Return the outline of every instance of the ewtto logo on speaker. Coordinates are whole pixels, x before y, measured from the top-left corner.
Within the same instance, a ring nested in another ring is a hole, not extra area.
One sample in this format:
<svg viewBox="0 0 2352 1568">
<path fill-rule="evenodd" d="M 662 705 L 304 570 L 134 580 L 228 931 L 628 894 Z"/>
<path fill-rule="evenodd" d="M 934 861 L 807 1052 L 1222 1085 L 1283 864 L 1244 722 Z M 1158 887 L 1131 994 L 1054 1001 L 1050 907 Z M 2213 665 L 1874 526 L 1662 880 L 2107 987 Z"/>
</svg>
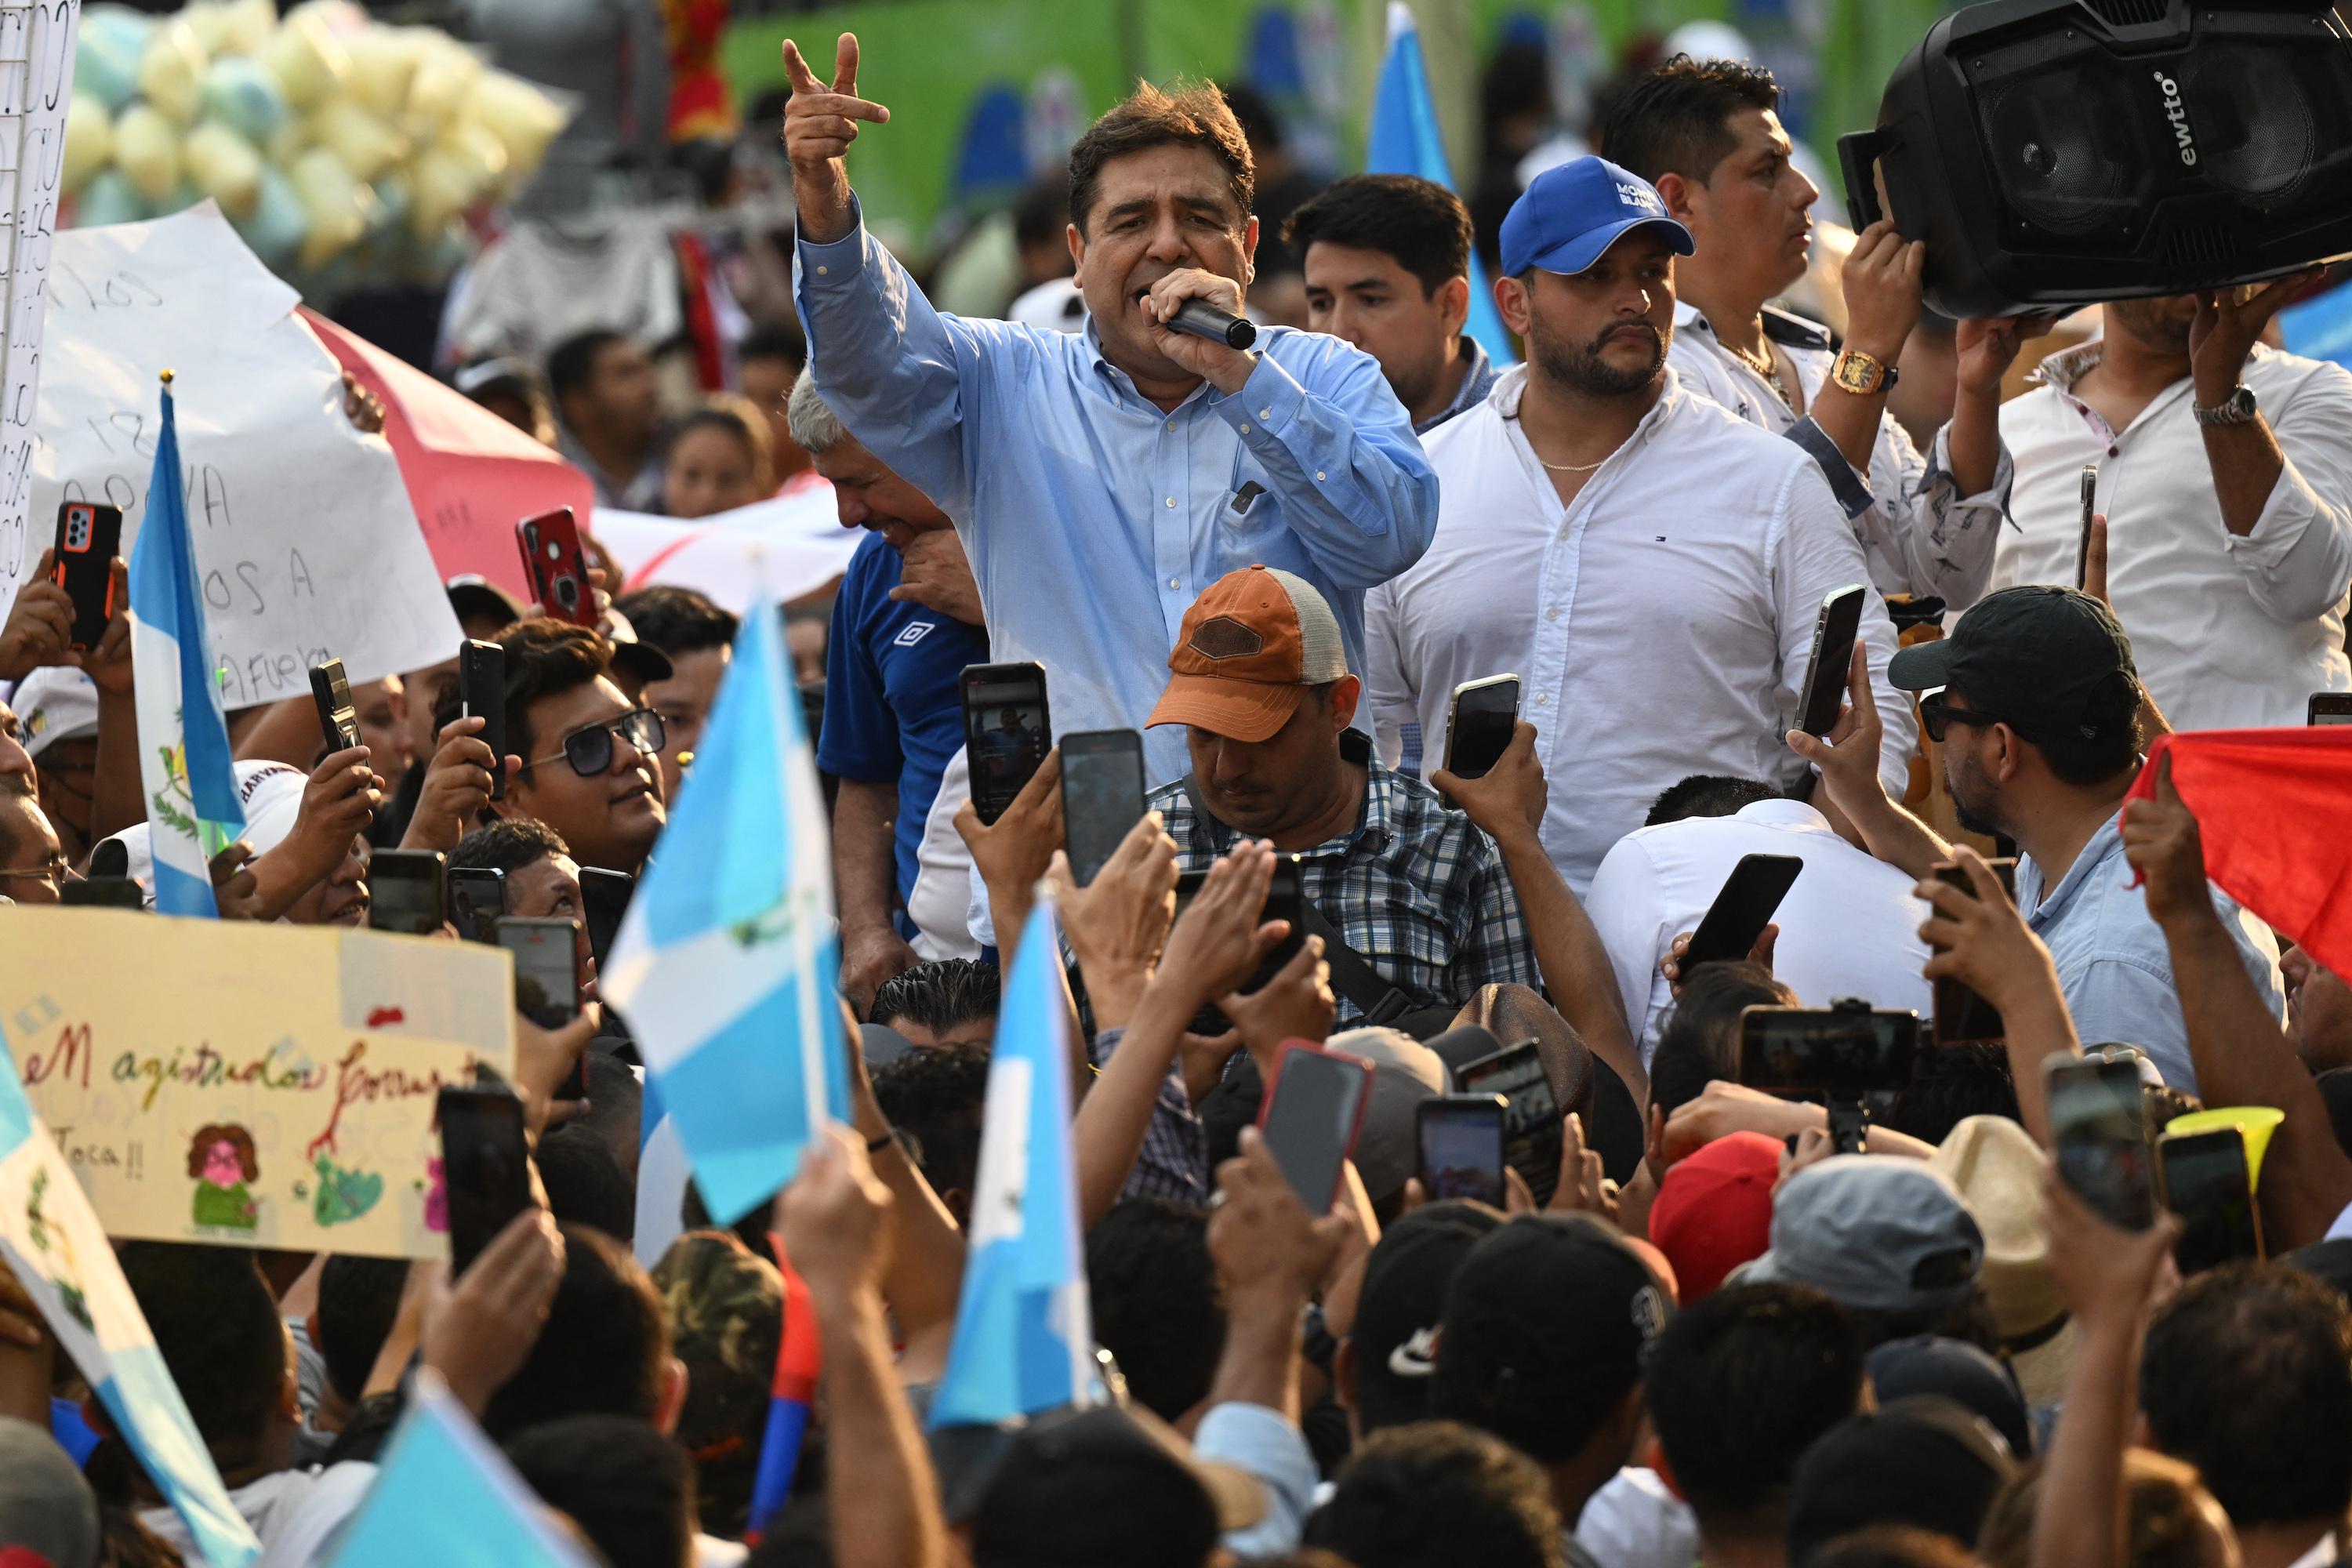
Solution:
<svg viewBox="0 0 2352 1568">
<path fill-rule="evenodd" d="M 2176 81 L 2160 70 L 2150 72 L 2162 93 L 2164 108 L 2178 144 L 2179 160 L 2184 166 L 2196 166 L 2198 160 L 2193 135 Z"/>
</svg>

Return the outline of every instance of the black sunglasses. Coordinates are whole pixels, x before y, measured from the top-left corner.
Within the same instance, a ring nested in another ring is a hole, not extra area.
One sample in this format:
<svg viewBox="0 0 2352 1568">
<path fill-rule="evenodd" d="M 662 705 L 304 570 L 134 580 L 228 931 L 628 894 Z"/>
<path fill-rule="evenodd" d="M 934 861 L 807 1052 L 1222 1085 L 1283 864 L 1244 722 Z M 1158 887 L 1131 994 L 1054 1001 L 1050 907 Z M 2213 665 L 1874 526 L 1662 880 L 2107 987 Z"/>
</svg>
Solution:
<svg viewBox="0 0 2352 1568">
<path fill-rule="evenodd" d="M 661 717 L 655 710 L 641 708 L 604 722 L 576 731 L 564 738 L 561 752 L 531 760 L 534 766 L 562 758 L 582 777 L 595 777 L 606 772 L 613 763 L 614 736 L 625 740 L 642 755 L 649 758 L 660 752 L 666 742 L 666 730 Z"/>
<path fill-rule="evenodd" d="M 1919 707 L 1923 726 L 1929 739 L 1939 744 L 1944 742 L 1947 724 L 1956 722 L 1981 726 L 1989 726 L 2010 721 L 1993 714 L 1978 710 L 1956 708 L 1947 704 L 1940 692 L 1922 697 Z"/>
</svg>

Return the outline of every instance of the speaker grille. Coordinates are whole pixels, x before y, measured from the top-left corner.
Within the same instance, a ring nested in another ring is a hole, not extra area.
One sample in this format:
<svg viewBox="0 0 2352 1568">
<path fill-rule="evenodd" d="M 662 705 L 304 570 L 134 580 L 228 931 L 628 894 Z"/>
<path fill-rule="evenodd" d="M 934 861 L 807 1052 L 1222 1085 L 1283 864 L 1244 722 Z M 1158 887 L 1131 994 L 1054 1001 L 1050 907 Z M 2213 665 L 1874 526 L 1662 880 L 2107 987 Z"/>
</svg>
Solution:
<svg viewBox="0 0 2352 1568">
<path fill-rule="evenodd" d="M 2216 224 L 2182 224 L 2173 228 L 2165 237 L 2160 255 L 2166 265 L 2201 269 L 2231 261 L 2235 246 L 2228 227 Z"/>
<path fill-rule="evenodd" d="M 2169 0 L 2084 0 L 2093 11 L 2110 26 L 2132 26 L 2155 24 L 2166 20 Z"/>
<path fill-rule="evenodd" d="M 2136 108 L 2145 116 L 2145 106 L 2128 102 L 2126 79 L 2116 71 L 2088 68 L 2077 63 L 1991 81 L 1985 90 L 1983 124 L 1995 177 L 2006 200 L 2023 216 L 2055 232 L 2074 236 L 2118 226 L 2140 206 L 2153 184 L 2147 159 L 2135 145 L 2129 131 Z"/>
<path fill-rule="evenodd" d="M 2311 89 L 2300 71 L 2276 55 L 2212 50 L 2184 64 L 2179 84 L 2203 173 L 2219 186 L 2261 205 L 2293 199 L 2311 178 L 2317 165 L 2321 140 Z"/>
</svg>

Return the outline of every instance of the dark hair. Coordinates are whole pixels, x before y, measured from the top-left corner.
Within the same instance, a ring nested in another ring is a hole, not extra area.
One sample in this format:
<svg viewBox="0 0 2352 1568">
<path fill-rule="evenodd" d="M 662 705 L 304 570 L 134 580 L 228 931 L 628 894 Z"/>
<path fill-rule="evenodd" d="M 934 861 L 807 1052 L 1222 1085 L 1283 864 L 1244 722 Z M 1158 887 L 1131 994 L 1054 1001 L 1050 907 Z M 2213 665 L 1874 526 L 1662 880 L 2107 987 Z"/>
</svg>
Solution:
<svg viewBox="0 0 2352 1568">
<path fill-rule="evenodd" d="M 1178 80 L 1172 92 L 1139 80 L 1134 93 L 1096 121 L 1074 144 L 1069 153 L 1070 219 L 1083 236 L 1089 234 L 1088 221 L 1104 165 L 1117 159 L 1167 145 L 1195 147 L 1209 152 L 1225 170 L 1238 225 L 1252 214 L 1255 196 L 1255 172 L 1249 143 L 1220 89 L 1213 83 L 1190 84 Z"/>
<path fill-rule="evenodd" d="M 628 342 L 624 333 L 604 329 L 590 329 L 571 336 L 556 345 L 549 354 L 546 379 L 559 408 L 569 395 L 586 390 L 593 382 L 598 360 L 608 347 Z"/>
<path fill-rule="evenodd" d="M 1068 177 L 1066 172 L 1055 171 L 1031 181 L 1013 206 L 1012 218 L 1016 247 L 1061 243 L 1069 214 L 1070 200 Z"/>
<path fill-rule="evenodd" d="M 1777 1539 L 1797 1459 L 1822 1436 L 1854 1412 L 1861 1397 L 1864 1367 L 1861 1339 L 1851 1318 L 1830 1297 L 1807 1287 L 1775 1283 L 1731 1287 L 1715 1292 L 1674 1318 L 1654 1347 L 1645 1375 L 1646 1405 L 1679 1490 L 1710 1531 L 1733 1523 Z"/>
<path fill-rule="evenodd" d="M 571 857 L 568 846 L 555 829 L 536 818 L 499 818 L 467 832 L 447 857 L 446 868 L 494 868 L 509 875 L 551 856 Z"/>
<path fill-rule="evenodd" d="M 1875 1525 L 1842 1536 L 1798 1561 L 1792 1568 L 1975 1568 L 1978 1560 L 1961 1542 L 1935 1531 L 1906 1525 Z"/>
<path fill-rule="evenodd" d="M 1450 1561 L 1493 1568 L 1563 1568 L 1566 1533 L 1546 1476 L 1534 1461 L 1492 1435 L 1454 1422 L 1428 1421 L 1385 1428 L 1368 1438 L 1339 1473 L 1335 1490 L 1307 1524 L 1306 1543 L 1331 1549 L 1357 1568 L 1408 1568 Z"/>
<path fill-rule="evenodd" d="M 688 433 L 700 428 L 719 431 L 739 444 L 754 474 L 754 483 L 763 477 L 772 477 L 771 434 L 763 420 L 758 428 L 732 404 L 756 409 L 755 405 L 731 395 L 721 395 L 694 410 L 676 425 L 668 437 L 672 449 Z"/>
<path fill-rule="evenodd" d="M 2158 1448 L 2196 1466 L 2226 1511 L 2241 1529 L 2339 1518 L 2352 1506 L 2352 1459 L 2345 1437 L 2352 1429 L 2352 1320 L 2344 1299 L 2327 1285 L 2284 1264 L 2227 1265 L 2191 1279 L 2156 1314 L 2148 1329 L 2139 1383 L 2139 1401 Z"/>
<path fill-rule="evenodd" d="M 1201 1210 L 1166 1199 L 1139 1198 L 1119 1202 L 1099 1219 L 1086 1237 L 1086 1258 L 1096 1341 L 1113 1353 L 1136 1401 L 1172 1425 L 1207 1397 L 1224 1341 L 1225 1315 L 1215 1268 L 1207 1247 L 1207 1215 Z"/>
<path fill-rule="evenodd" d="M 328 1382 L 345 1402 L 355 1405 L 362 1395 L 374 1363 L 396 1320 L 408 1268 L 404 1259 L 336 1255 L 327 1258 L 320 1272 L 313 1344 L 323 1361 Z"/>
<path fill-rule="evenodd" d="M 1927 1143 L 1939 1146 L 1960 1121 L 1974 1115 L 1993 1115 L 2021 1121 L 2020 1104 L 2006 1047 L 1997 1043 L 1968 1042 L 1933 1046 L 1926 1051 L 1919 1075 L 1904 1089 L 1883 1124 Z"/>
<path fill-rule="evenodd" d="M 995 963 L 959 958 L 921 963 L 883 983 L 869 1007 L 866 1021 L 887 1026 L 904 1018 L 937 1036 L 981 1019 L 997 1016 L 1001 991 L 1001 972 Z"/>
<path fill-rule="evenodd" d="M 183 1397 L 200 1437 L 228 1468 L 246 1462 L 279 1408 L 289 1368 L 287 1333 L 250 1249 L 134 1240 L 119 1247 L 118 1261 L 166 1367 Z"/>
<path fill-rule="evenodd" d="M 1668 172 L 1705 184 L 1717 165 L 1736 149 L 1737 140 L 1727 123 L 1734 115 L 1747 110 L 1775 110 L 1780 92 L 1770 71 L 1744 62 L 1717 59 L 1701 61 L 1678 54 L 1627 84 L 1616 98 L 1601 130 L 1599 153 L 1654 185 Z"/>
<path fill-rule="evenodd" d="M 509 752 L 524 760 L 519 777 L 528 781 L 542 742 L 529 721 L 530 709 L 541 699 L 568 692 L 607 675 L 611 665 L 612 645 L 599 632 L 543 616 L 524 619 L 502 629 L 494 639 L 505 651 L 506 721 Z"/>
<path fill-rule="evenodd" d="M 738 363 L 755 359 L 782 359 L 792 364 L 795 374 L 807 363 L 806 338 L 796 322 L 771 321 L 753 328 L 738 344 L 735 356 Z"/>
<path fill-rule="evenodd" d="M 1339 179 L 1297 208 L 1284 225 L 1283 238 L 1301 255 L 1317 242 L 1386 254 L 1418 279 L 1427 298 L 1453 279 L 1467 277 L 1473 232 L 1468 210 L 1455 195 L 1432 181 L 1403 174 L 1359 174 Z"/>
<path fill-rule="evenodd" d="M 541 1499 L 573 1520 L 607 1563 L 638 1568 L 687 1568 L 694 1562 L 695 1476 L 689 1458 L 677 1444 L 640 1419 L 611 1415 L 582 1415 L 545 1423 L 511 1435 L 503 1445 L 507 1458 Z"/>
<path fill-rule="evenodd" d="M 741 620 L 697 590 L 678 584 L 658 584 L 637 589 L 617 600 L 614 606 L 627 618 L 640 639 L 673 656 L 733 645 Z"/>
<path fill-rule="evenodd" d="M 224 1142 L 229 1144 L 237 1161 L 243 1179 L 247 1182 L 257 1180 L 259 1174 L 256 1148 L 249 1132 L 243 1127 L 231 1123 L 216 1123 L 204 1125 L 192 1136 L 185 1174 L 192 1178 L 200 1178 L 214 1145 Z"/>
<path fill-rule="evenodd" d="M 984 1046 L 949 1049 L 915 1049 L 876 1070 L 871 1079 L 877 1103 L 893 1129 L 913 1139 L 912 1157 L 933 1190 L 943 1194 L 958 1188 L 969 1194 L 975 1183 L 991 1053 Z"/>
<path fill-rule="evenodd" d="M 1728 776 L 1696 774 L 1684 777 L 1659 795 L 1644 818 L 1643 826 L 1654 826 L 1695 817 L 1728 817 L 1754 804 L 1784 798 L 1783 791 L 1761 781 Z"/>
<path fill-rule="evenodd" d="M 1678 1107 L 1700 1096 L 1710 1080 L 1737 1081 L 1738 1068 L 1738 1019 L 1748 1005 L 1787 1005 L 1794 999 L 1787 987 L 1759 964 L 1740 961 L 1702 963 L 1691 972 L 1664 1025 L 1651 1064 L 1650 1106 L 1670 1117 Z"/>
<path fill-rule="evenodd" d="M 592 1128 L 569 1123 L 550 1131 L 540 1140 L 534 1155 L 547 1194 L 549 1210 L 560 1222 L 590 1226 L 625 1243 L 634 1237 L 635 1195 L 630 1177 L 604 1138 Z"/>
<path fill-rule="evenodd" d="M 670 1348 L 658 1299 L 646 1272 L 622 1243 L 592 1227 L 563 1223 L 564 1274 L 540 1334 L 521 1369 L 492 1398 L 480 1424 L 495 1439 L 545 1422 L 580 1415 L 611 1413 L 646 1422 L 656 1412 Z"/>
</svg>

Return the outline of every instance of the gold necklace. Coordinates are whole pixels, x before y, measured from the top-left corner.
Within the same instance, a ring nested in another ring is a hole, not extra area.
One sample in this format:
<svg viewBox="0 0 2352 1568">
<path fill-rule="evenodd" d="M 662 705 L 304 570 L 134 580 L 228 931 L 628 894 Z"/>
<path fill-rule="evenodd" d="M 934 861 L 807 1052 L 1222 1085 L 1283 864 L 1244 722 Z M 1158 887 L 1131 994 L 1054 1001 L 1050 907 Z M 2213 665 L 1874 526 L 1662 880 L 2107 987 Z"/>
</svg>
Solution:
<svg viewBox="0 0 2352 1568">
<path fill-rule="evenodd" d="M 1559 472 L 1586 473 L 1593 471 L 1608 460 L 1606 457 L 1602 459 L 1588 465 L 1575 465 L 1557 464 L 1543 460 L 1538 454 L 1538 458 L 1540 465 L 1549 470 Z"/>
<path fill-rule="evenodd" d="M 1790 394 L 1782 380 L 1778 364 L 1769 351 L 1769 344 L 1761 354 L 1752 354 L 1738 346 L 1718 338 L 1718 342 L 1769 384 L 1784 405 L 1794 407 Z"/>
</svg>

